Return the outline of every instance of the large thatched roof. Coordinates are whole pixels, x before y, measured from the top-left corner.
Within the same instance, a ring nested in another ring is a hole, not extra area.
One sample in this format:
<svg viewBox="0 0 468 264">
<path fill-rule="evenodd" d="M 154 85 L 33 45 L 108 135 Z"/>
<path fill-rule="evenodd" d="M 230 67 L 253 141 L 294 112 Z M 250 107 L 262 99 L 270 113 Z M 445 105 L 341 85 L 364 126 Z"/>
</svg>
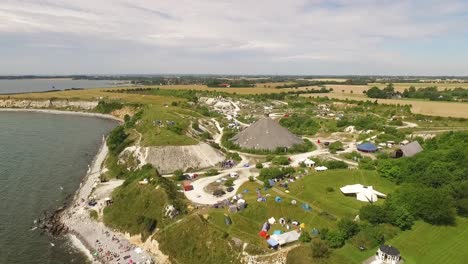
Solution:
<svg viewBox="0 0 468 264">
<path fill-rule="evenodd" d="M 296 144 L 302 144 L 303 140 L 290 132 L 285 128 L 275 121 L 269 118 L 262 118 L 244 130 L 240 132 L 235 136 L 231 140 L 233 141 L 243 148 L 254 149 L 264 149 L 273 150 L 279 147 L 291 147 Z"/>
</svg>

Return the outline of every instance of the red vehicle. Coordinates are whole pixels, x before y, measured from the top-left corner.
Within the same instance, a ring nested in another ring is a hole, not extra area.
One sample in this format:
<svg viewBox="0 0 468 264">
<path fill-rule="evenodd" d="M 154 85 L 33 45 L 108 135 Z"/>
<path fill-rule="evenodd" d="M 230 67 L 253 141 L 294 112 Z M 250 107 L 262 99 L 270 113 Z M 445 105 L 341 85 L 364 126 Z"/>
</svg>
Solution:
<svg viewBox="0 0 468 264">
<path fill-rule="evenodd" d="M 285 119 L 286 118 L 289 117 L 289 114 L 284 114 Z"/>
</svg>

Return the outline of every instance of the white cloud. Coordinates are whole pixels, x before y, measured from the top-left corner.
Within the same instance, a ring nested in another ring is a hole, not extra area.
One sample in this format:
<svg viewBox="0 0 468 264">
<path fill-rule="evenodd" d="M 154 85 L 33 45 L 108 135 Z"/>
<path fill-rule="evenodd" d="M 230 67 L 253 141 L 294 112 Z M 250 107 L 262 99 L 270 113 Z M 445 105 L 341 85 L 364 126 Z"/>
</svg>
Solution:
<svg viewBox="0 0 468 264">
<path fill-rule="evenodd" d="M 392 48 L 390 43 L 420 42 L 438 37 L 466 34 L 468 23 L 465 16 L 468 4 L 458 0 L 438 1 L 401 1 L 341 0 L 330 1 L 314 0 L 259 0 L 255 1 L 241 0 L 234 1 L 224 0 L 180 0 L 176 1 L 166 0 L 70 0 L 66 1 L 42 0 L 1 0 L 0 5 L 0 38 L 9 34 L 28 36 L 32 34 L 60 34 L 64 39 L 57 44 L 45 39 L 35 45 L 62 46 L 68 39 L 88 41 L 88 50 L 99 42 L 114 43 L 122 50 L 115 56 L 123 56 L 137 47 L 153 50 L 164 49 L 169 58 L 182 52 L 187 56 L 210 59 L 210 56 L 251 56 L 258 59 L 257 63 L 266 62 L 288 63 L 293 62 L 337 62 L 367 61 L 369 69 L 373 68 L 372 62 L 376 60 L 394 64 L 389 58 L 400 58 L 403 64 L 411 60 Z M 200 69 L 194 64 L 192 73 Z M 244 62 L 239 58 L 239 66 Z"/>
</svg>

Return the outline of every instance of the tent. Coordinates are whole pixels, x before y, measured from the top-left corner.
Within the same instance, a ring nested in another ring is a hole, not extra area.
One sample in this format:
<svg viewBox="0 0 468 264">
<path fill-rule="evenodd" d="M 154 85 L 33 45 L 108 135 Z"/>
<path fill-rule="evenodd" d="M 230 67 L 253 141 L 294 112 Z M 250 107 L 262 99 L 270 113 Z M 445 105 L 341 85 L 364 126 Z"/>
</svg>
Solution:
<svg viewBox="0 0 468 264">
<path fill-rule="evenodd" d="M 328 170 L 328 168 L 324 166 L 319 166 L 314 169 L 317 171 L 323 171 Z"/>
<path fill-rule="evenodd" d="M 309 204 L 303 203 L 301 207 L 306 211 L 308 212 L 312 211 L 312 209 Z"/>
<path fill-rule="evenodd" d="M 262 227 L 262 231 L 268 232 L 270 228 L 270 224 L 267 222 L 265 222 Z"/>
<path fill-rule="evenodd" d="M 277 234 L 272 235 L 271 238 L 275 240 L 280 244 L 278 245 L 283 245 L 289 243 L 294 242 L 298 240 L 300 236 L 300 233 L 294 230 L 281 234 L 277 235 Z"/>
<path fill-rule="evenodd" d="M 270 238 L 267 241 L 267 242 L 269 246 L 269 247 L 274 248 L 276 249 L 279 245 L 278 241 L 274 239 Z"/>
<path fill-rule="evenodd" d="M 375 152 L 377 151 L 377 147 L 372 143 L 367 142 L 365 143 L 359 144 L 356 149 L 362 152 L 366 152 L 370 153 L 371 152 Z"/>
<path fill-rule="evenodd" d="M 365 202 L 376 202 L 378 199 L 378 197 L 386 197 L 386 195 L 375 190 L 374 190 L 372 186 L 366 186 L 359 184 L 355 184 L 353 185 L 347 185 L 343 187 L 340 188 L 340 189 L 342 193 L 347 195 L 351 194 L 355 194 L 357 200 Z"/>
<path fill-rule="evenodd" d="M 275 230 L 273 233 L 273 235 L 278 235 L 282 234 L 282 231 L 280 230 Z"/>
<path fill-rule="evenodd" d="M 282 201 L 281 197 L 277 196 L 275 198 L 275 202 L 279 202 L 278 203 Z"/>
<path fill-rule="evenodd" d="M 304 160 L 304 165 L 307 167 L 311 167 L 315 165 L 315 162 L 314 161 L 307 158 L 307 159 Z"/>
<path fill-rule="evenodd" d="M 272 217 L 268 219 L 268 223 L 271 225 L 272 225 L 276 223 L 276 219 L 273 217 Z"/>
<path fill-rule="evenodd" d="M 403 156 L 407 157 L 411 157 L 415 155 L 423 150 L 421 146 L 418 141 L 414 141 L 410 143 L 400 147 L 400 148 L 402 152 Z"/>
<path fill-rule="evenodd" d="M 275 181 L 272 179 L 268 179 L 268 182 L 270 186 L 271 187 L 275 185 Z"/>
</svg>

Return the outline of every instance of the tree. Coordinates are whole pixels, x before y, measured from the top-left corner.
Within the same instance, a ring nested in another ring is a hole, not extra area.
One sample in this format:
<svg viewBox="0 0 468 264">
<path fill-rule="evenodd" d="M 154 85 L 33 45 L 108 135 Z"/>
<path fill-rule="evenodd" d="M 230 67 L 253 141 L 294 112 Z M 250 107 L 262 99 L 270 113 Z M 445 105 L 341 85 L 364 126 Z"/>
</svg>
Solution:
<svg viewBox="0 0 468 264">
<path fill-rule="evenodd" d="M 325 244 L 322 240 L 316 239 L 315 238 L 312 242 L 311 246 L 312 256 L 314 258 L 327 258 L 329 255 L 330 251 L 326 243 Z"/>
<path fill-rule="evenodd" d="M 288 158 L 284 156 L 279 156 L 277 157 L 276 157 L 272 160 L 272 164 L 277 165 L 289 165 L 289 163 L 290 163 Z"/>
<path fill-rule="evenodd" d="M 326 236 L 326 240 L 329 246 L 333 248 L 339 248 L 343 246 L 345 242 L 345 238 L 343 234 L 341 232 L 337 231 L 329 231 L 327 235 Z"/>
<path fill-rule="evenodd" d="M 255 167 L 258 169 L 262 169 L 263 168 L 263 164 L 260 162 L 258 163 L 257 163 Z"/>
<path fill-rule="evenodd" d="M 337 225 L 340 232 L 346 240 L 352 237 L 359 232 L 359 227 L 356 223 L 349 219 L 345 218 L 343 218 L 338 221 Z"/>
<path fill-rule="evenodd" d="M 385 212 L 383 208 L 380 206 L 371 204 L 369 205 L 363 206 L 359 211 L 359 215 L 362 220 L 366 220 L 372 224 L 377 224 L 384 223 L 386 219 L 385 218 Z"/>
</svg>

